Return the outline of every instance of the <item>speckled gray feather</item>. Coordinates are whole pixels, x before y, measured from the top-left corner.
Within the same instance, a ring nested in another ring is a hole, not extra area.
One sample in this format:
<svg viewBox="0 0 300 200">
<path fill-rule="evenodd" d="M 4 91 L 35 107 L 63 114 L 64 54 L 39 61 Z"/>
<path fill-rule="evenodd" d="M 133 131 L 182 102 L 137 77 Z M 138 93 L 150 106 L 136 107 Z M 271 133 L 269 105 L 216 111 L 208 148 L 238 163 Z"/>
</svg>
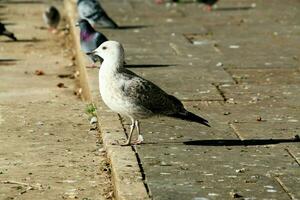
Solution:
<svg viewBox="0 0 300 200">
<path fill-rule="evenodd" d="M 180 112 L 184 112 L 185 110 L 182 103 L 178 99 L 173 96 L 168 94 L 151 82 L 141 77 L 130 71 L 125 68 L 121 68 L 120 73 L 118 79 L 122 79 L 125 80 L 121 86 L 120 91 L 122 91 L 122 96 L 126 97 L 127 101 L 129 101 L 134 105 L 140 107 L 139 110 L 143 111 L 143 113 L 144 117 L 150 117 L 153 115 L 172 115 Z"/>
</svg>

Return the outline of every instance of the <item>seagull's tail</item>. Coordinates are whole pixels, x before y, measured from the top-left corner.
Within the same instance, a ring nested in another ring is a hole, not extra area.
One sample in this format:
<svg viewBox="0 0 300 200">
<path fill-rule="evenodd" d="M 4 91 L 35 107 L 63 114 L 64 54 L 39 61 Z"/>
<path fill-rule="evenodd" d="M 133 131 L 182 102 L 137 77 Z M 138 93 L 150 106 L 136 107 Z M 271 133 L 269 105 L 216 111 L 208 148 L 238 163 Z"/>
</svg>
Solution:
<svg viewBox="0 0 300 200">
<path fill-rule="evenodd" d="M 192 113 L 188 111 L 183 112 L 185 113 L 177 113 L 170 116 L 184 120 L 195 122 L 202 124 L 208 127 L 210 127 L 209 122 L 205 119 Z"/>
</svg>

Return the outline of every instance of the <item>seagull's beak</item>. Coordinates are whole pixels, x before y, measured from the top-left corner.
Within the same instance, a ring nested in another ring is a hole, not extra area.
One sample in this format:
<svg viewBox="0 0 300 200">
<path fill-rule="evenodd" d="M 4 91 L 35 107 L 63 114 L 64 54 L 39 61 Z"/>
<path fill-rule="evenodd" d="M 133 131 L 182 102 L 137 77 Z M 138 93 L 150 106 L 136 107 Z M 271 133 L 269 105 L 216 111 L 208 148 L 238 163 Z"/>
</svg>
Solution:
<svg viewBox="0 0 300 200">
<path fill-rule="evenodd" d="M 91 51 L 93 52 L 86 52 L 86 55 L 90 56 L 94 58 L 98 61 L 100 61 L 100 63 L 102 63 L 104 59 L 98 55 L 97 55 L 95 51 Z"/>
<path fill-rule="evenodd" d="M 94 55 L 96 53 L 93 51 L 91 52 L 86 52 L 86 55 Z"/>
</svg>

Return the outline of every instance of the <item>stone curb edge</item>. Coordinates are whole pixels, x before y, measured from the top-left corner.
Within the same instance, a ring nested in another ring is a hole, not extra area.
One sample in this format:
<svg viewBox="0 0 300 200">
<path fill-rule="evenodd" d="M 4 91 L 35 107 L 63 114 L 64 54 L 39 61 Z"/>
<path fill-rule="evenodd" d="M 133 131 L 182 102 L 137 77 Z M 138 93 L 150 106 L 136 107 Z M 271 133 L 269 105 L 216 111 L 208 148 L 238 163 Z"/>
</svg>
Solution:
<svg viewBox="0 0 300 200">
<path fill-rule="evenodd" d="M 121 147 L 117 142 L 125 139 L 125 134 L 123 126 L 118 115 L 112 112 L 108 111 L 99 97 L 98 84 L 98 69 L 96 74 L 95 69 L 87 70 L 86 68 L 87 60 L 85 55 L 81 52 L 80 47 L 79 37 L 79 31 L 75 27 L 77 17 L 76 2 L 75 0 L 64 0 L 64 7 L 70 26 L 70 30 L 74 41 L 77 63 L 80 74 L 80 86 L 82 89 L 82 96 L 85 101 L 93 103 L 97 109 L 98 125 L 103 141 L 103 145 L 107 152 L 107 156 L 110 162 L 111 167 L 112 179 L 114 190 L 114 197 L 118 200 L 135 200 L 150 199 L 146 188 L 136 155 L 132 148 L 133 147 Z"/>
</svg>

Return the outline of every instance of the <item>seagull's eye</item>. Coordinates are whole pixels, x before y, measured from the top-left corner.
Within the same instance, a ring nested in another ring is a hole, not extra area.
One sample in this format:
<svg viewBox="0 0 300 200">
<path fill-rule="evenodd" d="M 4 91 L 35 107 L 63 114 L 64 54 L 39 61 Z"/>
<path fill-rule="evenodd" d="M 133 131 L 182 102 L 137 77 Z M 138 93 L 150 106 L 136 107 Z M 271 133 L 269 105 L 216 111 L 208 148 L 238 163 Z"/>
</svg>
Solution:
<svg viewBox="0 0 300 200">
<path fill-rule="evenodd" d="M 105 46 L 101 48 L 104 50 L 108 48 Z"/>
</svg>

